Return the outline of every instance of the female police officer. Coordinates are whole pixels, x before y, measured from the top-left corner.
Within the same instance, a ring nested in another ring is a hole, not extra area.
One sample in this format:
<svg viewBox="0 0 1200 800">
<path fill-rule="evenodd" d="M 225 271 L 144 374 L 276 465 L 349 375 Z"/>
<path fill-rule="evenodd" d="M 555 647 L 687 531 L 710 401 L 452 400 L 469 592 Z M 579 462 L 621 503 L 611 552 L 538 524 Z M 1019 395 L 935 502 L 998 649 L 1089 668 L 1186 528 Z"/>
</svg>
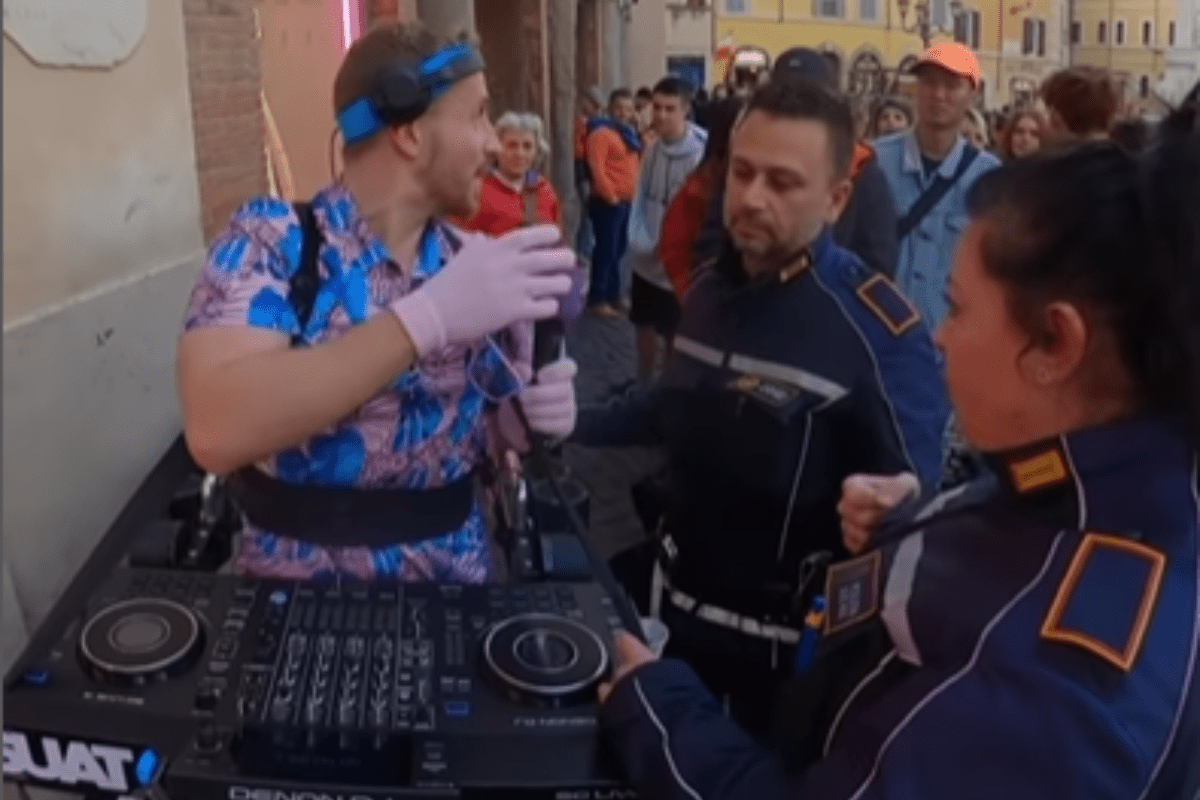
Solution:
<svg viewBox="0 0 1200 800">
<path fill-rule="evenodd" d="M 1164 141 L 1143 165 L 1109 144 L 1093 144 L 1062 154 L 1015 163 L 981 179 L 950 287 L 951 314 L 938 333 L 964 437 L 987 455 L 995 474 L 942 496 L 906 524 L 881 528 L 864 554 L 829 569 L 822 646 L 836 660 L 838 640 L 878 632 L 885 644 L 870 663 L 848 661 L 831 715 L 790 720 L 793 727 L 817 726 L 820 744 L 813 757 L 772 758 L 724 717 L 686 666 L 672 661 L 654 662 L 640 646 L 623 635 L 615 686 L 604 690 L 603 723 L 642 798 L 872 798 L 1068 800 L 1192 798 L 1200 785 L 1200 688 L 1198 682 L 1198 460 L 1200 431 L 1200 131 Z"/>
</svg>

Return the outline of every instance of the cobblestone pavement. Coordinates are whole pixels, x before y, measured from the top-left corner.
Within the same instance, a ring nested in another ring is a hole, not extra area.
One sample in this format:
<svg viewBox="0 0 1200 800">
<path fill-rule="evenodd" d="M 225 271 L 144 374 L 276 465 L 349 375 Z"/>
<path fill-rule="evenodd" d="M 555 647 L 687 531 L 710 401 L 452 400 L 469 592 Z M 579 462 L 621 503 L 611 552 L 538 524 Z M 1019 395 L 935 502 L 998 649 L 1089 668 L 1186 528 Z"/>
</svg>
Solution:
<svg viewBox="0 0 1200 800">
<path fill-rule="evenodd" d="M 565 462 L 589 488 L 591 495 L 590 530 L 593 545 L 602 557 L 607 558 L 644 538 L 642 528 L 634 512 L 629 492 L 630 484 L 662 465 L 662 455 L 652 448 L 586 448 L 569 444 L 564 451 Z M 613 389 L 635 377 L 636 361 L 633 326 L 625 318 L 605 319 L 586 313 L 568 331 L 567 350 L 579 365 L 576 388 L 579 405 L 600 401 Z"/>
</svg>

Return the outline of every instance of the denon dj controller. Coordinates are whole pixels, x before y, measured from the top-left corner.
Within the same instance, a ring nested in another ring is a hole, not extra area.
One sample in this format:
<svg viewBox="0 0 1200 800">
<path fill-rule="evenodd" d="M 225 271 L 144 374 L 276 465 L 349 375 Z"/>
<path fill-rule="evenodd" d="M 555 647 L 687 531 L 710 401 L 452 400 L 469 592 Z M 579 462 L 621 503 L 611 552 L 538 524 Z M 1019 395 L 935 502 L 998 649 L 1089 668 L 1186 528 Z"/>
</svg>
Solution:
<svg viewBox="0 0 1200 800">
<path fill-rule="evenodd" d="M 5 778 L 116 796 L 156 785 L 170 798 L 237 800 L 304 800 L 430 797 L 626 798 L 633 795 L 616 781 L 596 732 L 595 687 L 609 672 L 609 631 L 622 624 L 609 596 L 595 583 L 462 586 L 415 584 L 386 587 L 338 586 L 261 582 L 201 573 L 126 569 L 117 571 L 45 654 L 37 657 L 5 688 L 4 767 Z"/>
</svg>

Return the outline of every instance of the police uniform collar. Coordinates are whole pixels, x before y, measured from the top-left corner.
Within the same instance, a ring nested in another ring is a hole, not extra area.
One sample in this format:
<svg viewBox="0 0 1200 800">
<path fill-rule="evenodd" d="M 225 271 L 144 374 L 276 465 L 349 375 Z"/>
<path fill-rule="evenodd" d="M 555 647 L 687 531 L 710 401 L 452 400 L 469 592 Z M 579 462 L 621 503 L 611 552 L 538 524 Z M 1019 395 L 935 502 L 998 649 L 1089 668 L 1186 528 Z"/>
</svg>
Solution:
<svg viewBox="0 0 1200 800">
<path fill-rule="evenodd" d="M 1136 469 L 1138 463 L 1146 464 L 1162 454 L 1164 448 L 1175 449 L 1185 439 L 1181 425 L 1159 416 L 1146 414 L 1134 416 L 1113 423 L 1080 430 L 1009 450 L 986 453 L 982 456 L 1003 483 L 1016 495 L 1038 497 L 1074 491 L 1093 476 L 1124 469 Z"/>
<path fill-rule="evenodd" d="M 724 266 L 723 272 L 736 284 L 767 285 L 777 282 L 781 284 L 789 284 L 825 257 L 833 245 L 831 229 L 827 225 L 814 241 L 802 250 L 784 267 L 773 274 L 760 276 L 752 281 L 745 270 L 740 252 L 733 246 L 732 241 L 727 239 L 725 252 L 718 262 L 719 267 Z"/>
</svg>

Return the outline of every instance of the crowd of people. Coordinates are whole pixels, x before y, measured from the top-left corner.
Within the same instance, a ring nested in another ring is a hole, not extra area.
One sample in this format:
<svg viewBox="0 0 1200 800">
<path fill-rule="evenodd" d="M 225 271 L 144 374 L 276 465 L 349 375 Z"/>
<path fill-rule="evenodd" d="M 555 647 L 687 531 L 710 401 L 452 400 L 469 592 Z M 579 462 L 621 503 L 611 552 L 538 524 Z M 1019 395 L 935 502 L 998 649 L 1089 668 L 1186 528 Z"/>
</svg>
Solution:
<svg viewBox="0 0 1200 800">
<path fill-rule="evenodd" d="M 534 436 L 586 446 L 663 445 L 667 470 L 633 487 L 648 541 L 613 566 L 642 611 L 670 628 L 664 659 L 628 632 L 615 634 L 613 672 L 599 690 L 601 731 L 643 799 L 976 798 L 1184 800 L 1200 793 L 1200 192 L 1200 112 L 1181 107 L 1153 132 L 1113 129 L 1120 96 L 1104 71 L 1072 67 L 1046 80 L 1039 109 L 1015 109 L 999 124 L 975 112 L 982 75 L 973 52 L 955 43 L 936 43 L 916 62 L 914 103 L 888 98 L 858 120 L 821 54 L 801 47 L 782 54 L 762 80 L 739 77 L 709 100 L 671 76 L 646 91 L 583 92 L 576 139 L 577 187 L 587 212 L 577 231 L 564 230 L 560 198 L 538 170 L 548 151 L 541 119 L 526 113 L 491 114 L 482 58 L 469 39 L 446 40 L 413 23 L 372 29 L 348 49 L 333 89 L 345 172 L 308 202 L 252 198 L 217 238 L 192 294 L 177 358 L 186 440 L 199 465 L 228 479 L 246 517 L 236 567 L 243 575 L 285 579 L 482 583 L 503 579 L 477 482 L 494 472 L 497 453 L 526 453 Z M 598 406 L 577 407 L 569 353 L 535 369 L 533 323 L 554 317 L 580 291 L 596 316 L 628 315 L 637 334 L 638 379 Z"/>
</svg>

